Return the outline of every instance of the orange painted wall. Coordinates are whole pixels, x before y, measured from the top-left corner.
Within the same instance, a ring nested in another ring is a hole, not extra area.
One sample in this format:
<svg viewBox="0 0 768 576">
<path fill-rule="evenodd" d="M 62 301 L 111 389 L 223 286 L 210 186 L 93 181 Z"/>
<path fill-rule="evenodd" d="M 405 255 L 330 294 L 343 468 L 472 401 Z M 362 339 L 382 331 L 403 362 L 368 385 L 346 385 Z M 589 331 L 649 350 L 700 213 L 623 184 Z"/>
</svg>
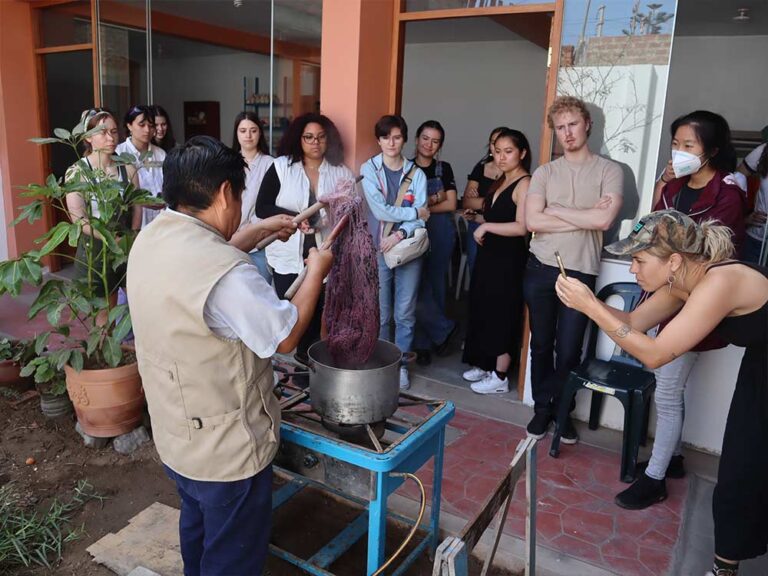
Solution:
<svg viewBox="0 0 768 576">
<path fill-rule="evenodd" d="M 346 161 L 348 166 L 356 172 L 360 164 L 379 150 L 373 135 L 373 126 L 380 116 L 390 112 L 388 101 L 391 58 L 394 0 L 324 0 L 323 9 L 321 68 L 321 100 L 322 112 L 331 118 L 339 127 L 347 150 Z"/>
<path fill-rule="evenodd" d="M 33 225 L 23 224 L 10 228 L 6 226 L 17 216 L 19 206 L 28 203 L 28 199 L 21 198 L 17 187 L 44 180 L 45 174 L 42 151 L 37 145 L 27 142 L 30 137 L 40 136 L 41 124 L 33 32 L 34 14 L 29 3 L 18 0 L 1 0 L 0 5 L 0 168 L 3 180 L 3 201 L 6 220 L 3 233 L 7 233 L 9 257 L 14 258 L 20 253 L 33 248 L 32 240 L 46 230 L 46 223 L 41 220 Z"/>
</svg>

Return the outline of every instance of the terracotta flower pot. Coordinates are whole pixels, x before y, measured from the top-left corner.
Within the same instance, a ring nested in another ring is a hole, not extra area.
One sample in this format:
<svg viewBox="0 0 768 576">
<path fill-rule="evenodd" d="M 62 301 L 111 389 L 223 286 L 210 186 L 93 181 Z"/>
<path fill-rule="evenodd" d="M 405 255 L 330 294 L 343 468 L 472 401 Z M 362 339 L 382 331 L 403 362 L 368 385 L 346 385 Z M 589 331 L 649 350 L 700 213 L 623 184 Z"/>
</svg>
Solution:
<svg viewBox="0 0 768 576">
<path fill-rule="evenodd" d="M 65 366 L 67 389 L 70 398 L 74 405 L 78 421 L 83 431 L 93 437 L 114 437 L 131 431 L 141 423 L 145 398 L 138 370 L 138 366 L 135 362 L 121 367 L 95 370 L 84 369 L 79 373 L 69 366 Z"/>
<path fill-rule="evenodd" d="M 0 387 L 10 388 L 18 392 L 23 392 L 31 388 L 33 383 L 31 378 L 25 378 L 20 376 L 21 366 L 11 360 L 0 361 Z"/>
</svg>

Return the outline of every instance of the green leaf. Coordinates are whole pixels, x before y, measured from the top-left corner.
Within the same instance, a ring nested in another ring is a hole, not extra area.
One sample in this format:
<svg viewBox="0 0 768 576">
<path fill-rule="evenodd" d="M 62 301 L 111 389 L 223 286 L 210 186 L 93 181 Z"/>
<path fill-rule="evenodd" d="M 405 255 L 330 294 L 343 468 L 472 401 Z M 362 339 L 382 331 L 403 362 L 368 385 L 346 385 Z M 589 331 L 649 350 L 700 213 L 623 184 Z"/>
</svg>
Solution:
<svg viewBox="0 0 768 576">
<path fill-rule="evenodd" d="M 131 330 L 132 326 L 130 315 L 126 313 L 119 321 L 113 332 L 113 338 L 119 342 L 122 342 Z"/>
<path fill-rule="evenodd" d="M 34 348 L 35 352 L 38 356 L 42 355 L 46 348 L 48 340 L 50 336 L 50 332 L 43 332 L 35 338 L 35 343 Z"/>
<path fill-rule="evenodd" d="M 83 369 L 83 365 L 84 361 L 82 352 L 79 350 L 73 350 L 70 359 L 70 365 L 75 371 L 79 372 Z"/>
<path fill-rule="evenodd" d="M 20 376 L 23 377 L 27 377 L 31 375 L 35 372 L 36 368 L 36 366 L 34 363 L 30 362 L 23 367 L 20 372 Z"/>
<path fill-rule="evenodd" d="M 86 122 L 78 122 L 78 124 L 73 128 L 72 133 L 73 136 L 77 136 L 82 135 L 85 131 Z"/>
<path fill-rule="evenodd" d="M 69 246 L 73 247 L 77 247 L 82 231 L 82 227 L 81 220 L 73 224 L 69 229 L 68 238 L 68 242 Z"/>
<path fill-rule="evenodd" d="M 43 213 L 43 200 L 36 200 L 22 207 L 19 216 L 14 219 L 11 223 L 11 226 L 15 226 L 26 219 L 29 223 L 33 223 L 41 218 Z"/>
<path fill-rule="evenodd" d="M 61 371 L 68 362 L 70 358 L 72 351 L 71 349 L 64 349 L 56 352 L 55 354 L 56 362 L 56 369 Z"/>
<path fill-rule="evenodd" d="M 105 360 L 110 367 L 117 367 L 122 357 L 122 351 L 119 341 L 113 337 L 108 337 L 104 339 L 102 350 Z"/>
<path fill-rule="evenodd" d="M 70 329 L 69 325 L 65 324 L 63 325 L 57 326 L 54 331 L 56 333 L 61 335 L 65 337 L 65 338 L 70 336 Z"/>
<path fill-rule="evenodd" d="M 45 138 L 30 138 L 29 141 L 33 143 L 40 144 L 50 144 L 59 142 L 59 139 L 55 138 L 47 137 Z"/>
<path fill-rule="evenodd" d="M 62 309 L 63 311 L 67 304 L 62 302 L 48 309 L 46 315 L 48 322 L 53 326 L 58 326 L 60 320 Z"/>
<path fill-rule="evenodd" d="M 61 128 L 55 128 L 54 131 L 55 136 L 63 140 L 68 140 L 71 138 L 71 134 L 68 130 Z"/>
<path fill-rule="evenodd" d="M 43 256 L 48 254 L 57 248 L 70 234 L 70 227 L 79 228 L 78 225 L 62 221 L 57 224 L 49 233 L 49 239 L 39 252 L 40 256 Z"/>
<path fill-rule="evenodd" d="M 89 335 L 86 342 L 86 355 L 90 357 L 95 351 L 98 347 L 101 340 L 101 335 L 100 331 L 96 330 Z"/>
<path fill-rule="evenodd" d="M 121 317 L 126 314 L 128 310 L 128 306 L 125 304 L 121 304 L 114 307 L 110 309 L 108 316 L 108 323 L 111 324 Z"/>
</svg>

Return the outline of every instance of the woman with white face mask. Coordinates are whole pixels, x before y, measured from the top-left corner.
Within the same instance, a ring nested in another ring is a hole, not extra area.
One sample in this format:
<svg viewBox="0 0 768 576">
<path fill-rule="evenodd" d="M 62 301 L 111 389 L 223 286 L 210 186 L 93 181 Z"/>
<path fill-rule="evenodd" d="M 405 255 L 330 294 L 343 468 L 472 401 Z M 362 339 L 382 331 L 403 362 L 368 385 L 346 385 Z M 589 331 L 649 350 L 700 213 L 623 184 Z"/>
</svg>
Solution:
<svg viewBox="0 0 768 576">
<path fill-rule="evenodd" d="M 676 119 L 671 125 L 672 145 L 672 157 L 660 179 L 654 198 L 654 210 L 674 209 L 688 216 L 698 223 L 711 220 L 730 228 L 737 255 L 744 238 L 746 203 L 746 196 L 731 174 L 736 169 L 736 155 L 731 140 L 729 125 L 722 116 L 708 111 L 696 111 Z M 685 473 L 681 451 L 681 438 L 684 416 L 684 392 L 688 378 L 702 352 L 726 347 L 726 342 L 710 334 L 689 351 L 654 370 L 656 381 L 655 401 L 658 415 L 655 440 L 650 461 L 640 467 L 641 472 L 635 483 L 616 497 L 616 504 L 629 509 L 642 509 L 665 499 L 667 495 L 665 478 L 682 478 Z M 659 331 L 665 330 L 666 322 L 661 324 Z"/>
</svg>

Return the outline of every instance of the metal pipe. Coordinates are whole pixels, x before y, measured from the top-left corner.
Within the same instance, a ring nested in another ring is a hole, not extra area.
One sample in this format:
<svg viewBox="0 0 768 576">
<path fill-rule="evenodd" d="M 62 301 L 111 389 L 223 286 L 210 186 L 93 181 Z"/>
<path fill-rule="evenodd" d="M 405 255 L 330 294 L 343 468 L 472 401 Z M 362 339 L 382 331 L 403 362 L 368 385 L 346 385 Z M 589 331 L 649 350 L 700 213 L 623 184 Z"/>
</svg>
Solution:
<svg viewBox="0 0 768 576">
<path fill-rule="evenodd" d="M 421 496 L 420 507 L 418 516 L 408 535 L 394 553 L 374 572 L 372 576 L 379 576 L 398 557 L 410 542 L 420 526 L 426 507 L 426 493 L 423 484 L 418 477 L 411 473 L 392 473 L 391 476 L 398 477 L 409 478 L 417 483 Z"/>
</svg>

